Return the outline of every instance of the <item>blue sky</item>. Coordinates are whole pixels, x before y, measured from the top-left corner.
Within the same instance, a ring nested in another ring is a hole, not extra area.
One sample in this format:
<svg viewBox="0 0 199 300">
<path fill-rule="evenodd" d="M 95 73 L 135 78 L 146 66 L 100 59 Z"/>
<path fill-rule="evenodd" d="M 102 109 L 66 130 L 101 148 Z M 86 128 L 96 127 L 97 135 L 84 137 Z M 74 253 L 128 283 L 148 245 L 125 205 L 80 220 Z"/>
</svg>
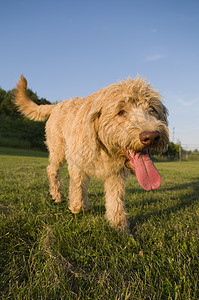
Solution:
<svg viewBox="0 0 199 300">
<path fill-rule="evenodd" d="M 66 99 L 77 96 L 86 96 L 110 84 L 130 76 L 134 78 L 137 73 L 146 78 L 153 84 L 154 88 L 159 90 L 169 111 L 169 129 L 173 140 L 173 127 L 175 127 L 174 142 L 180 140 L 182 144 L 192 149 L 199 148 L 199 96 L 198 92 L 199 84 L 199 0 L 193 0 L 113 0 L 103 0 L 99 1 L 81 0 L 68 1 L 60 0 L 0 0 L 0 87 L 6 90 L 14 88 L 21 73 L 28 79 L 29 87 L 40 96 L 52 101 Z"/>
</svg>

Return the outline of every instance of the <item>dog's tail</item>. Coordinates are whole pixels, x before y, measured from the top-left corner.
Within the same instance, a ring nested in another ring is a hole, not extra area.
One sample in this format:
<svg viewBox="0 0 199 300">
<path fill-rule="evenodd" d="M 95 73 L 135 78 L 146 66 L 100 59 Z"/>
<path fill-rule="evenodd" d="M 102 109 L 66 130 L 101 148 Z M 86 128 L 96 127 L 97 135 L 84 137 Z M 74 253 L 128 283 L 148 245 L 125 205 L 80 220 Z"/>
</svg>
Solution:
<svg viewBox="0 0 199 300">
<path fill-rule="evenodd" d="M 21 77 L 18 83 L 17 82 L 17 87 L 15 93 L 15 97 L 14 102 L 20 112 L 30 119 L 32 120 L 39 121 L 43 121 L 45 120 L 50 116 L 51 112 L 55 105 L 38 105 L 31 100 L 27 95 L 26 93 L 27 85 L 27 81 L 22 74 Z"/>
</svg>

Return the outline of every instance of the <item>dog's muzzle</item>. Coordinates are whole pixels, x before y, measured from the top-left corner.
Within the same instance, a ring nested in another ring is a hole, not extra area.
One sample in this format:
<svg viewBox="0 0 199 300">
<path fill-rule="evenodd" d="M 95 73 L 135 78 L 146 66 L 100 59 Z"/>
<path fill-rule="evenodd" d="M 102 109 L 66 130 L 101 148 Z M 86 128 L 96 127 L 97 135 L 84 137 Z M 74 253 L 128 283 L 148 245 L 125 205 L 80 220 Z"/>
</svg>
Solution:
<svg viewBox="0 0 199 300">
<path fill-rule="evenodd" d="M 142 144 L 146 147 L 154 146 L 154 145 L 158 144 L 158 143 L 160 140 L 160 135 L 159 131 L 144 131 L 139 134 L 139 138 Z"/>
</svg>

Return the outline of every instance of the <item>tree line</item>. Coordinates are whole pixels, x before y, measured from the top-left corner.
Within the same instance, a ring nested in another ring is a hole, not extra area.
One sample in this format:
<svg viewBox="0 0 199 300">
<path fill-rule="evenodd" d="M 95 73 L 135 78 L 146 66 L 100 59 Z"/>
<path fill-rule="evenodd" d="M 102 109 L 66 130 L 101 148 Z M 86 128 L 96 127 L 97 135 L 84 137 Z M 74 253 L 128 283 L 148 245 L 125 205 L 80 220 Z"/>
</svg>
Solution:
<svg viewBox="0 0 199 300">
<path fill-rule="evenodd" d="M 20 114 L 17 109 L 13 102 L 15 89 L 14 89 L 7 92 L 0 87 L 0 146 L 7 147 L 11 147 L 29 149 L 35 149 L 42 150 L 46 151 L 46 147 L 44 143 L 45 135 L 45 122 L 36 122 L 32 121 L 25 117 Z M 44 104 L 52 104 L 44 98 L 39 98 L 32 90 L 28 89 L 27 92 L 28 97 L 34 102 L 39 105 Z"/>
</svg>

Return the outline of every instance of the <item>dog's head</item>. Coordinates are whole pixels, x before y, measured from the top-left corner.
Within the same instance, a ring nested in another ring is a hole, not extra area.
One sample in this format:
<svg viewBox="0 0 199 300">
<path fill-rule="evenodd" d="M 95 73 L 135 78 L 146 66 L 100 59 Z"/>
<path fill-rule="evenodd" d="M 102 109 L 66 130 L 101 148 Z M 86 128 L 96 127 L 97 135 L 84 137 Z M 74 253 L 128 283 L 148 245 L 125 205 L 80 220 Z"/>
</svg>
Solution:
<svg viewBox="0 0 199 300">
<path fill-rule="evenodd" d="M 161 99 L 159 92 L 155 90 L 144 80 L 137 78 L 133 80 L 129 79 L 110 86 L 98 92 L 93 108 L 90 114 L 89 119 L 95 141 L 98 147 L 102 147 L 112 156 L 120 156 L 123 160 L 128 168 L 134 170 L 142 185 L 146 189 L 157 188 L 153 186 L 150 188 L 143 182 L 143 176 L 147 173 L 141 174 L 148 165 L 148 173 L 153 172 L 152 177 L 155 175 L 151 160 L 149 158 L 149 150 L 152 149 L 162 151 L 166 149 L 169 141 L 169 136 L 167 124 L 167 118 L 168 112 Z"/>
</svg>

